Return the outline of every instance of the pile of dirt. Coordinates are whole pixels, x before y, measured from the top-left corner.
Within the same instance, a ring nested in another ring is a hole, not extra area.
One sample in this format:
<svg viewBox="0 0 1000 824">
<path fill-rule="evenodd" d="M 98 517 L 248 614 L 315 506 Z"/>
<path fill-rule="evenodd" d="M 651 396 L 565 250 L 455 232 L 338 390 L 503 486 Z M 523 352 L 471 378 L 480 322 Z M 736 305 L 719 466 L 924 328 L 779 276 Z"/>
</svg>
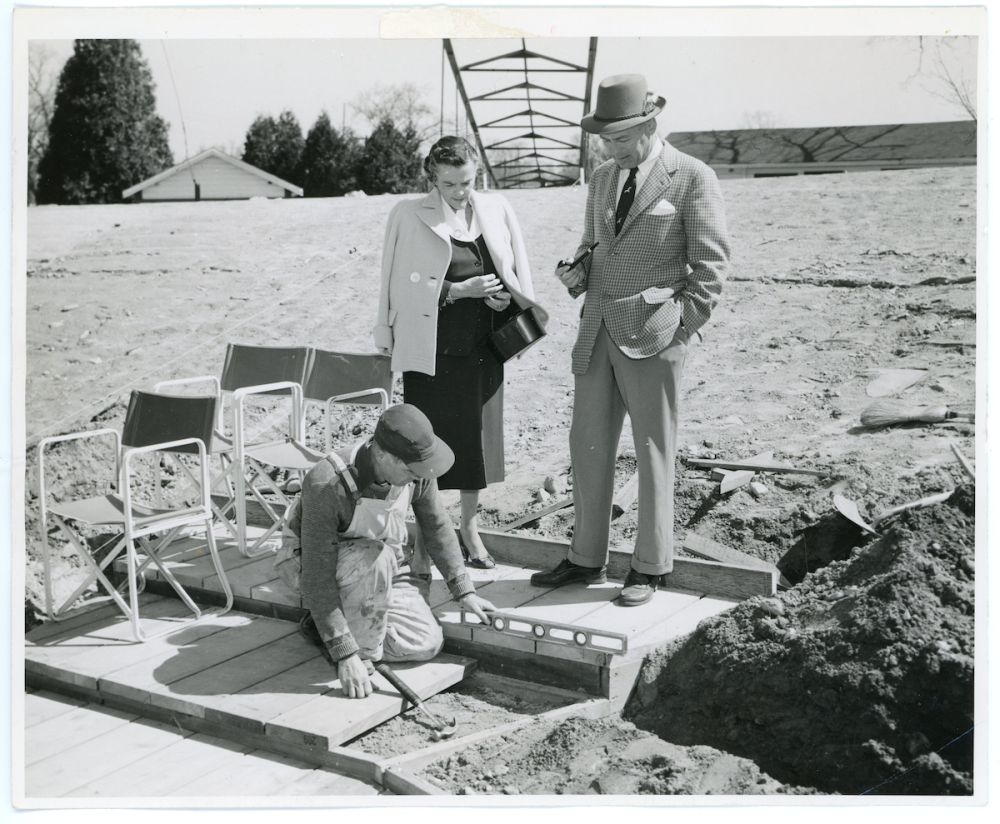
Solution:
<svg viewBox="0 0 1000 824">
<path fill-rule="evenodd" d="M 755 598 L 703 623 L 694 634 L 655 654 L 646 664 L 625 716 L 678 745 L 705 744 L 748 758 L 781 781 L 812 786 L 825 792 L 895 794 L 967 794 L 972 792 L 974 683 L 974 489 L 961 486 L 946 503 L 924 510 L 911 510 L 895 518 L 881 537 L 855 549 L 847 559 L 826 566 L 777 598 Z"/>
<path fill-rule="evenodd" d="M 484 794 L 591 794 L 614 795 L 650 794 L 667 795 L 760 794 L 803 791 L 784 786 L 759 770 L 753 763 L 706 746 L 683 747 L 668 743 L 617 717 L 597 720 L 573 718 L 558 722 L 543 722 L 511 735 L 496 737 L 426 767 L 422 776 L 450 793 L 463 795 Z"/>
</svg>

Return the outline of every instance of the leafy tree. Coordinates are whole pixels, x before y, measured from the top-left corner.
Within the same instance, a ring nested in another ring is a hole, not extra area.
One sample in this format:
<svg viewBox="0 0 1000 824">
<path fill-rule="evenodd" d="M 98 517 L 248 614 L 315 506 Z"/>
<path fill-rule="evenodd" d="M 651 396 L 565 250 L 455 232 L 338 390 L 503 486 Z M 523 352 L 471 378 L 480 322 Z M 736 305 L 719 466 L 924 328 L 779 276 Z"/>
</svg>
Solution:
<svg viewBox="0 0 1000 824">
<path fill-rule="evenodd" d="M 401 132 L 390 119 L 383 119 L 365 141 L 358 168 L 358 181 L 366 194 L 401 193 L 419 191 L 421 187 L 422 158 L 420 154 L 420 138 L 414 126 L 408 124 Z"/>
<path fill-rule="evenodd" d="M 247 131 L 242 160 L 291 183 L 301 186 L 300 167 L 304 145 L 301 128 L 295 116 L 290 111 L 284 110 L 277 120 L 269 116 L 258 116 Z"/>
<path fill-rule="evenodd" d="M 324 111 L 320 115 L 306 137 L 299 174 L 306 197 L 322 197 L 339 196 L 358 188 L 356 176 L 361 151 L 360 140 L 347 128 L 340 133 L 332 126 L 328 114 Z"/>
<path fill-rule="evenodd" d="M 136 40 L 75 40 L 73 53 L 60 74 L 48 135 L 48 144 L 38 164 L 38 202 L 71 204 L 120 202 L 123 190 L 173 164 L 165 121 L 156 114 L 154 88 L 151 74 Z"/>
</svg>

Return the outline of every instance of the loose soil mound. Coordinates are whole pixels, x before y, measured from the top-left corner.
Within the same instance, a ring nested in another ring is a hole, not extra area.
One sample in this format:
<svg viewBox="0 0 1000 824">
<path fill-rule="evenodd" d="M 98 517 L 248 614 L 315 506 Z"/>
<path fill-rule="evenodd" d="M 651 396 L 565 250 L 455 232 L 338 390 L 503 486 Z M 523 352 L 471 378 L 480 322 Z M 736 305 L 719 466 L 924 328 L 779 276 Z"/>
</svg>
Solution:
<svg viewBox="0 0 1000 824">
<path fill-rule="evenodd" d="M 792 791 L 761 772 L 752 762 L 704 746 L 684 747 L 668 743 L 618 718 L 591 720 L 577 718 L 542 724 L 509 736 L 501 736 L 427 767 L 423 776 L 449 792 L 466 795 L 483 793 L 572 795 L 579 794 L 663 794 L 667 795 L 710 794 L 760 794 Z"/>
<path fill-rule="evenodd" d="M 961 487 L 947 503 L 924 511 L 913 510 L 898 516 L 882 537 L 856 549 L 850 556 L 806 577 L 803 583 L 774 599 L 754 599 L 708 621 L 692 635 L 648 661 L 626 715 L 642 727 L 678 744 L 706 744 L 750 759 L 779 780 L 812 786 L 827 792 L 897 794 L 966 794 L 972 792 L 974 553 L 974 493 Z"/>
</svg>

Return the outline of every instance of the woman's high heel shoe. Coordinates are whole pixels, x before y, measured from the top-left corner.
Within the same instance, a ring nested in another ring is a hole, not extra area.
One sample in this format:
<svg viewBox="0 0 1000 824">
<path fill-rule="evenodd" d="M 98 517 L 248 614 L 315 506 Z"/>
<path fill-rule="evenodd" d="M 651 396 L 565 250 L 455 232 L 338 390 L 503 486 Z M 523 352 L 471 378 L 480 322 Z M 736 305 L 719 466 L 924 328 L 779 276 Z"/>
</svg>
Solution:
<svg viewBox="0 0 1000 824">
<path fill-rule="evenodd" d="M 487 552 L 484 558 L 472 558 L 464 540 L 459 538 L 460 547 L 463 557 L 467 566 L 479 569 L 491 569 L 495 568 L 495 562 L 491 555 Z"/>
</svg>

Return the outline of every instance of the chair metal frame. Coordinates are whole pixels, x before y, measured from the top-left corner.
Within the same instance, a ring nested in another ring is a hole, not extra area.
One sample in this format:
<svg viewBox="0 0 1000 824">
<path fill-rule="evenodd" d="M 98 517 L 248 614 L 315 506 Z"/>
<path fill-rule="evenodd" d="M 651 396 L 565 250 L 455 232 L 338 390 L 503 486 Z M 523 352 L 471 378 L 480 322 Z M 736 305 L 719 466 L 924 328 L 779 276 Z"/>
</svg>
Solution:
<svg viewBox="0 0 1000 824">
<path fill-rule="evenodd" d="M 122 436 L 115 430 L 106 428 L 48 437 L 39 441 L 39 519 L 44 577 L 45 611 L 51 621 L 65 620 L 69 610 L 92 584 L 98 583 L 129 620 L 135 640 L 140 642 L 176 631 L 176 626 L 148 636 L 141 626 L 138 596 L 144 587 L 144 571 L 152 563 L 195 617 L 184 625 L 225 614 L 232 608 L 234 597 L 219 555 L 212 528 L 212 515 L 207 450 L 203 440 L 196 437 L 178 439 L 140 446 L 122 446 Z M 49 507 L 45 477 L 45 450 L 53 444 L 109 435 L 114 438 L 116 491 Z M 192 446 L 196 448 L 200 467 L 199 500 L 194 506 L 165 510 L 136 505 L 133 501 L 131 467 L 136 457 L 157 452 L 170 453 Z M 202 612 L 158 555 L 183 528 L 197 523 L 204 523 L 208 548 L 226 600 L 223 608 Z M 52 572 L 48 528 L 49 518 L 54 520 L 69 542 L 90 569 L 83 583 L 59 605 L 55 605 L 52 590 Z M 123 528 L 123 534 L 100 562 L 96 561 L 82 543 L 82 538 L 69 525 L 69 521 L 95 525 L 110 525 Z M 94 504 L 102 499 L 121 511 L 120 519 L 101 517 L 90 519 L 84 514 L 69 515 L 55 511 L 61 506 Z M 128 569 L 126 582 L 116 588 L 104 571 L 125 551 Z M 146 557 L 140 561 L 136 544 L 142 547 Z M 122 596 L 121 589 L 128 585 L 128 603 Z"/>
</svg>

